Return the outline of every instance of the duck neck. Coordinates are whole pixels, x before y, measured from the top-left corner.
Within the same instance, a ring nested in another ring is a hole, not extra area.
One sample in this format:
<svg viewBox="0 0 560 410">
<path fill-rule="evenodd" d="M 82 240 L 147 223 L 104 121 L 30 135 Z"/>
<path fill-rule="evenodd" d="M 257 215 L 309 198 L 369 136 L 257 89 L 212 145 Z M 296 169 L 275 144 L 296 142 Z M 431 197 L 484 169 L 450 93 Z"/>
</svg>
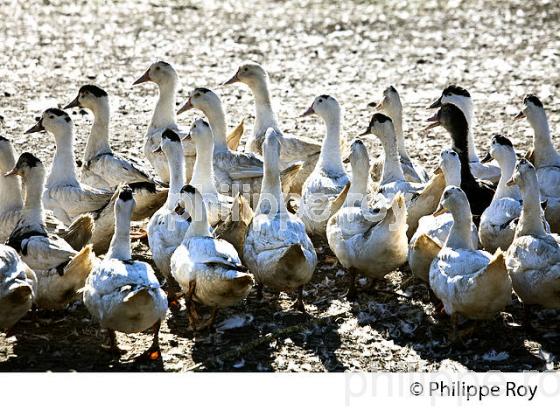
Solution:
<svg viewBox="0 0 560 410">
<path fill-rule="evenodd" d="M 402 109 L 398 112 L 392 117 L 397 141 L 397 146 L 400 157 L 405 161 L 410 162 L 410 158 L 407 152 L 404 139 L 403 128 Z"/>
<path fill-rule="evenodd" d="M 453 143 L 452 149 L 458 154 L 460 159 L 461 165 L 461 184 L 477 182 L 472 173 L 470 168 L 469 151 L 469 145 L 468 139 L 469 129 L 468 127 L 460 130 L 456 129 L 450 132 Z"/>
<path fill-rule="evenodd" d="M 94 116 L 94 120 L 86 146 L 83 159 L 85 163 L 98 155 L 103 154 L 108 154 L 112 153 L 109 143 L 110 121 L 110 107 L 108 101 L 105 101 L 97 105 L 92 111 Z"/>
<path fill-rule="evenodd" d="M 515 153 L 511 152 L 512 153 L 508 153 L 507 157 L 501 157 L 496 159 L 500 167 L 501 174 L 496 191 L 493 198 L 493 201 L 503 198 L 508 198 L 521 199 L 521 194 L 519 188 L 517 184 L 510 186 L 507 185 L 507 183 L 513 175 L 516 160 Z"/>
<path fill-rule="evenodd" d="M 199 141 L 196 145 L 196 157 L 190 184 L 200 191 L 203 195 L 212 194 L 217 194 L 217 190 L 214 182 L 213 159 L 213 152 L 214 148 L 211 139 L 206 139 L 203 141 Z"/>
<path fill-rule="evenodd" d="M 275 207 L 279 213 L 283 214 L 287 213 L 287 209 L 285 205 L 283 195 L 281 189 L 280 176 L 279 159 L 275 156 L 269 154 L 264 163 L 264 172 L 261 191 L 255 214 L 269 214 Z"/>
<path fill-rule="evenodd" d="M 274 112 L 272 101 L 269 91 L 268 79 L 263 78 L 250 86 L 255 100 L 255 121 L 254 134 L 256 137 L 263 136 L 268 128 L 271 127 L 276 130 L 278 130 L 277 118 Z"/>
<path fill-rule="evenodd" d="M 69 128 L 55 136 L 56 145 L 56 149 L 51 169 L 47 181 L 47 188 L 56 185 L 61 185 L 80 186 L 76 174 L 76 170 L 75 159 L 73 150 L 74 136 L 73 128 Z"/>
<path fill-rule="evenodd" d="M 123 209 L 115 214 L 115 229 L 106 258 L 107 259 L 132 260 L 131 249 L 130 231 L 132 208 L 129 209 Z"/>
<path fill-rule="evenodd" d="M 44 168 L 35 168 L 29 171 L 30 173 L 25 179 L 23 183 L 24 199 L 22 213 L 22 217 L 27 224 L 36 225 L 43 225 L 43 210 L 42 197 L 45 178 Z"/>
<path fill-rule="evenodd" d="M 522 210 L 516 232 L 517 237 L 528 235 L 535 236 L 545 236 L 546 232 L 544 227 L 542 215 L 542 210 L 540 202 L 540 194 L 536 175 L 532 175 L 531 181 L 526 181 L 521 185 L 522 205 Z"/>
<path fill-rule="evenodd" d="M 0 198 L 3 198 L 0 202 L 0 214 L 15 210 L 21 210 L 23 206 L 21 187 L 20 182 L 18 177 L 14 175 L 10 176 L 6 176 L 0 175 Z M 11 170 L 15 164 L 15 161 L 12 154 L 9 162 L 0 167 L 0 173 L 3 174 Z"/>
<path fill-rule="evenodd" d="M 384 149 L 385 157 L 383 169 L 382 180 L 381 184 L 385 184 L 405 179 L 400 161 L 400 158 L 395 138 L 384 138 L 381 140 Z"/>
<path fill-rule="evenodd" d="M 548 120 L 545 112 L 543 110 L 534 115 L 534 118 L 530 118 L 530 123 L 534 132 L 533 142 L 534 146 L 535 166 L 540 167 L 560 164 L 560 158 L 553 145 Z"/>
<path fill-rule="evenodd" d="M 184 185 L 184 158 L 180 144 L 177 144 L 178 146 L 166 152 L 168 164 L 170 171 L 170 180 L 168 197 L 166 202 L 167 208 L 171 210 L 175 209 L 181 189 Z"/>
<path fill-rule="evenodd" d="M 175 102 L 176 92 L 178 82 L 176 78 L 169 79 L 170 80 L 158 85 L 159 91 L 159 95 L 157 103 L 153 113 L 152 119 L 149 127 L 153 129 L 169 127 L 176 124 Z"/>
<path fill-rule="evenodd" d="M 344 207 L 350 207 L 357 206 L 356 202 L 361 202 L 363 198 L 367 195 L 368 184 L 369 178 L 369 172 L 363 172 L 365 171 L 369 171 L 369 160 L 368 162 L 368 166 L 363 168 L 353 167 L 352 168 L 351 184 L 348 193 L 344 203 Z"/>
<path fill-rule="evenodd" d="M 472 216 L 468 202 L 466 200 L 465 203 L 461 204 L 459 208 L 452 211 L 453 223 L 451 230 L 445 246 L 453 249 L 467 249 L 474 250 L 475 248 L 472 243 L 471 234 Z"/>
<path fill-rule="evenodd" d="M 461 175 L 460 170 L 456 168 L 458 167 L 453 167 L 453 169 L 445 169 L 443 170 L 446 187 L 449 186 L 456 186 L 460 187 L 461 183 Z"/>
<path fill-rule="evenodd" d="M 194 237 L 205 237 L 209 236 L 210 228 L 207 215 L 206 207 L 203 200 L 201 196 L 197 194 L 195 200 L 196 202 L 194 210 L 190 209 L 191 221 L 189 226 L 185 235 L 185 240 Z"/>
<path fill-rule="evenodd" d="M 480 160 L 476 148 L 474 140 L 474 117 L 473 108 L 471 104 L 467 104 L 463 106 L 464 113 L 468 126 L 467 139 L 468 143 L 467 148 L 468 158 L 469 162 L 480 162 Z"/>
<path fill-rule="evenodd" d="M 226 134 L 227 130 L 225 113 L 222 106 L 221 102 L 218 101 L 217 103 L 213 105 L 209 108 L 203 111 L 207 118 L 211 127 L 214 137 L 214 152 L 220 152 L 229 151 L 227 144 Z"/>
<path fill-rule="evenodd" d="M 323 142 L 319 159 L 316 165 L 319 169 L 339 175 L 344 173 L 344 168 L 342 162 L 340 150 L 340 131 L 341 127 L 340 112 L 332 113 L 324 119 L 326 127 L 326 135 Z"/>
</svg>

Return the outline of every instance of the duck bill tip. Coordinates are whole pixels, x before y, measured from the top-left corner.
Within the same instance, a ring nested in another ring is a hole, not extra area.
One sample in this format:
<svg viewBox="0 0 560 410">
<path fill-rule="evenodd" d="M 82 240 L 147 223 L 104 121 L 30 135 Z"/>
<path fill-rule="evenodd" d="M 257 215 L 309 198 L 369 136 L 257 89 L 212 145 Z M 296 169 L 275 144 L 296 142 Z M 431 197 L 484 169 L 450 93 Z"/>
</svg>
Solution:
<svg viewBox="0 0 560 410">
<path fill-rule="evenodd" d="M 237 71 L 230 79 L 222 83 L 223 86 L 228 85 L 230 85 L 236 83 L 240 81 L 238 75 Z"/>
<path fill-rule="evenodd" d="M 425 108 L 428 109 L 433 109 L 440 108 L 442 104 L 441 103 L 441 97 L 434 101 Z"/>
<path fill-rule="evenodd" d="M 192 109 L 193 109 L 193 104 L 192 106 L 191 98 L 189 98 L 185 104 L 177 111 L 177 115 L 179 115 L 183 113 Z"/>
<path fill-rule="evenodd" d="M 315 114 L 315 111 L 312 106 L 308 108 L 304 113 L 300 115 L 300 118 L 309 116 Z"/>
<path fill-rule="evenodd" d="M 147 82 L 151 81 L 150 75 L 149 74 L 149 70 L 147 70 L 142 76 L 135 81 L 133 82 L 132 86 L 133 86 Z"/>
<path fill-rule="evenodd" d="M 521 111 L 513 117 L 514 121 L 522 120 L 522 119 L 526 118 L 526 116 L 523 111 Z"/>
</svg>

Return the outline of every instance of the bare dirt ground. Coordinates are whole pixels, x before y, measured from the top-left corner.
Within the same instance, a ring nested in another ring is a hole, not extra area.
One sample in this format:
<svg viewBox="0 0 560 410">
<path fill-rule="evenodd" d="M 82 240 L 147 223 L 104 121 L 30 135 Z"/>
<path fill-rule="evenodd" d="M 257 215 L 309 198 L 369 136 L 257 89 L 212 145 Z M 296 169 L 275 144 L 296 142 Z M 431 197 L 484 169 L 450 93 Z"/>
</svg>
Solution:
<svg viewBox="0 0 560 410">
<path fill-rule="evenodd" d="M 322 138 L 323 129 L 318 119 L 297 119 L 318 93 L 334 94 L 345 108 L 345 136 L 350 140 L 366 126 L 370 112 L 365 106 L 389 84 L 397 85 L 405 106 L 405 126 L 410 154 L 431 169 L 449 140 L 442 130 L 427 135 L 419 131 L 429 114 L 424 108 L 448 82 L 458 82 L 473 93 L 478 121 L 475 138 L 483 155 L 493 133 L 501 132 L 511 137 L 519 152 L 527 150 L 531 135 L 527 122 L 514 123 L 510 117 L 519 110 L 524 93 L 538 93 L 547 108 L 553 131 L 560 127 L 560 37 L 560 6 L 558 2 L 409 1 L 398 6 L 393 2 L 265 1 L 120 1 L 114 5 L 103 1 L 0 1 L 0 133 L 13 140 L 18 151 L 30 150 L 49 163 L 55 143 L 47 134 L 23 135 L 43 109 L 69 102 L 83 83 L 96 83 L 108 91 L 113 101 L 113 146 L 121 152 L 138 158 L 157 93 L 153 84 L 131 88 L 131 84 L 156 59 L 165 59 L 175 66 L 182 80 L 178 104 L 195 85 L 216 88 L 223 98 L 231 126 L 244 116 L 252 117 L 252 99 L 245 86 L 217 87 L 246 59 L 260 61 L 269 71 L 281 124 L 286 132 Z M 162 359 L 151 364 L 139 363 L 133 359 L 149 346 L 150 335 L 118 335 L 121 348 L 129 350 L 119 360 L 101 350 L 102 335 L 84 307 L 80 303 L 63 312 L 39 312 L 37 317 L 27 316 L 15 327 L 15 336 L 0 335 L 0 371 L 114 371 L 125 370 L 168 371 L 368 371 L 499 370 L 510 371 L 560 369 L 559 311 L 535 311 L 530 319 L 535 330 L 530 332 L 521 327 L 522 307 L 517 301 L 493 321 L 462 325 L 466 331 L 460 344 L 449 343 L 450 320 L 437 316 L 425 285 L 412 277 L 407 267 L 393 273 L 374 291 L 362 291 L 356 304 L 345 299 L 346 277 L 325 244 L 317 244 L 321 263 L 304 296 L 309 316 L 290 311 L 291 295 L 266 295 L 264 302 L 257 302 L 253 293 L 244 304 L 220 312 L 218 323 L 233 317 L 238 327 L 227 329 L 232 321 L 214 331 L 195 334 L 187 329 L 185 310 L 169 315 L 161 331 Z M 75 112 L 78 158 L 83 150 L 91 119 L 85 112 Z M 149 250 L 142 243 L 135 243 L 135 255 L 149 261 Z M 179 120 L 186 125 L 199 113 L 190 113 Z M 377 157 L 381 145 L 373 143 L 371 157 Z"/>
</svg>

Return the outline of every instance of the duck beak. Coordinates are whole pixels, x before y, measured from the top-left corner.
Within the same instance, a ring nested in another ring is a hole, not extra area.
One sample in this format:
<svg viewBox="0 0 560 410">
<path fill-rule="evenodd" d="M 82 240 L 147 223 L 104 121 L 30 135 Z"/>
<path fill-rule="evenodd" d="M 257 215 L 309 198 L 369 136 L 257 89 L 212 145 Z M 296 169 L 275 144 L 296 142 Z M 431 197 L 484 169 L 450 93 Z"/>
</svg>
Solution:
<svg viewBox="0 0 560 410">
<path fill-rule="evenodd" d="M 345 165 L 346 164 L 350 163 L 350 155 L 349 155 L 343 159 L 342 161 Z"/>
<path fill-rule="evenodd" d="M 441 125 L 441 124 L 438 118 L 438 114 L 437 113 L 435 114 L 426 120 L 426 122 L 431 122 L 431 124 L 427 125 L 423 130 L 423 131 L 427 131 L 433 128 L 435 128 Z"/>
<path fill-rule="evenodd" d="M 377 110 L 381 109 L 383 104 L 382 101 L 378 102 L 377 101 L 373 101 L 367 104 L 369 105 L 366 105 L 370 108 L 373 108 Z"/>
<path fill-rule="evenodd" d="M 151 79 L 149 73 L 149 68 L 145 73 L 132 84 L 133 86 L 136 85 L 147 82 L 151 81 Z"/>
<path fill-rule="evenodd" d="M 153 153 L 157 153 L 162 152 L 162 148 L 160 144 L 159 146 L 153 149 L 152 152 Z"/>
<path fill-rule="evenodd" d="M 426 107 L 426 109 L 433 109 L 441 107 L 441 97 L 439 97 L 439 98 Z"/>
<path fill-rule="evenodd" d="M 185 112 L 194 108 L 192 104 L 191 97 L 189 97 L 189 98 L 185 104 L 177 111 L 177 115 L 181 114 L 181 113 Z"/>
<path fill-rule="evenodd" d="M 359 136 L 361 137 L 364 136 L 370 135 L 371 133 L 370 129 L 369 128 L 365 130 L 365 131 L 358 135 Z"/>
<path fill-rule="evenodd" d="M 42 119 L 40 119 L 35 125 L 26 131 L 25 130 L 25 134 L 30 134 L 42 131 L 46 130 L 45 129 L 42 123 Z"/>
<path fill-rule="evenodd" d="M 16 167 L 13 168 L 13 169 L 9 171 L 4 174 L 4 177 L 15 176 L 19 176 L 20 174 L 19 169 Z"/>
<path fill-rule="evenodd" d="M 479 162 L 484 163 L 488 163 L 492 161 L 493 159 L 493 158 L 490 153 L 489 151 L 484 158 Z"/>
<path fill-rule="evenodd" d="M 79 96 L 76 96 L 76 98 L 66 105 L 63 109 L 66 109 L 80 107 L 79 98 Z"/>
<path fill-rule="evenodd" d="M 315 112 L 312 106 L 311 106 L 301 115 L 300 116 L 300 117 L 304 117 L 309 116 L 315 114 Z"/>
<path fill-rule="evenodd" d="M 232 77 L 228 80 L 221 84 L 224 85 L 229 85 L 240 81 L 238 75 L 239 71 L 237 71 L 233 77 Z"/>
<path fill-rule="evenodd" d="M 436 210 L 432 215 L 435 217 L 436 217 L 443 214 L 447 211 L 445 207 L 441 204 L 440 204 Z"/>
<path fill-rule="evenodd" d="M 519 113 L 515 115 L 513 119 L 516 120 L 520 120 L 526 118 L 525 112 L 521 111 Z"/>
<path fill-rule="evenodd" d="M 186 141 L 192 141 L 192 136 L 190 132 L 181 140 Z"/>
<path fill-rule="evenodd" d="M 440 175 L 444 172 L 443 171 L 441 167 L 442 166 L 438 166 L 434 171 L 434 175 Z"/>
<path fill-rule="evenodd" d="M 514 179 L 513 175 L 506 183 L 507 186 L 512 186 L 516 184 L 514 180 Z"/>
</svg>

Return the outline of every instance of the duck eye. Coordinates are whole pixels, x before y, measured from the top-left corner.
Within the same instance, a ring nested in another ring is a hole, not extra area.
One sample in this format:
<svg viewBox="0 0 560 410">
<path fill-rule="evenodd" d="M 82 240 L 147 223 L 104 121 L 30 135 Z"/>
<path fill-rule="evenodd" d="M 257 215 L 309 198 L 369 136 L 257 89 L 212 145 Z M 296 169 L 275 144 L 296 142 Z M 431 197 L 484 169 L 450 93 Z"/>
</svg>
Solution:
<svg viewBox="0 0 560 410">
<path fill-rule="evenodd" d="M 54 116 L 52 115 L 49 116 L 50 119 L 54 119 Z"/>
<path fill-rule="evenodd" d="M 249 71 L 248 70 L 248 68 L 246 67 L 242 70 L 245 72 Z"/>
<path fill-rule="evenodd" d="M 160 70 L 160 67 L 158 66 L 154 69 L 159 70 Z"/>
<path fill-rule="evenodd" d="M 379 213 L 380 212 L 380 208 L 375 208 L 374 210 L 373 208 L 373 213 Z"/>
<path fill-rule="evenodd" d="M 321 103 L 324 101 L 321 99 L 319 99 L 318 102 Z"/>
<path fill-rule="evenodd" d="M 198 92 L 194 94 L 194 97 L 200 97 L 200 93 Z"/>
</svg>

